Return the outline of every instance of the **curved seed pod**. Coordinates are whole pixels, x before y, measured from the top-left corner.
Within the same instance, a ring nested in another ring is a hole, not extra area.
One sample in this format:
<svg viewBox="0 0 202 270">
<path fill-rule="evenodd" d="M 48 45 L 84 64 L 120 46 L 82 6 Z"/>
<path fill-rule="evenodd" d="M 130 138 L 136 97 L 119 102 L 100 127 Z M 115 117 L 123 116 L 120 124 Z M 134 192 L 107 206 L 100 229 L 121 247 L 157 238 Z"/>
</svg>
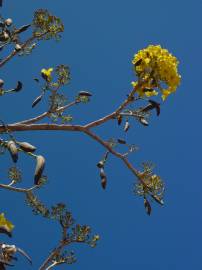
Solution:
<svg viewBox="0 0 202 270">
<path fill-rule="evenodd" d="M 32 104 L 32 108 L 36 106 L 41 100 L 42 99 L 42 95 L 39 96 L 34 100 Z"/>
<path fill-rule="evenodd" d="M 36 161 L 36 165 L 34 177 L 34 184 L 37 185 L 39 184 L 39 181 L 42 175 L 45 165 L 45 158 L 43 156 L 39 155 L 38 157 L 37 155 Z"/>
<path fill-rule="evenodd" d="M 25 25 L 16 30 L 15 29 L 15 34 L 18 34 L 23 32 L 27 30 L 31 25 L 32 24 L 29 24 Z"/>
<path fill-rule="evenodd" d="M 36 147 L 26 142 L 17 142 L 17 143 L 23 151 L 28 152 L 34 152 L 36 149 Z"/>
<path fill-rule="evenodd" d="M 29 263 L 32 264 L 32 261 L 30 257 L 25 251 L 20 248 L 17 247 L 17 251 L 28 259 Z"/>
<path fill-rule="evenodd" d="M 140 118 L 139 120 L 142 125 L 146 126 L 150 125 L 149 124 L 146 120 L 145 118 Z"/>
<path fill-rule="evenodd" d="M 11 155 L 13 162 L 14 162 L 16 163 L 18 159 L 18 150 L 14 141 L 10 140 L 12 141 L 10 141 L 7 143 L 7 147 Z"/>
<path fill-rule="evenodd" d="M 14 90 L 15 92 L 19 92 L 22 88 L 23 86 L 22 82 L 18 81 L 16 88 Z"/>
</svg>

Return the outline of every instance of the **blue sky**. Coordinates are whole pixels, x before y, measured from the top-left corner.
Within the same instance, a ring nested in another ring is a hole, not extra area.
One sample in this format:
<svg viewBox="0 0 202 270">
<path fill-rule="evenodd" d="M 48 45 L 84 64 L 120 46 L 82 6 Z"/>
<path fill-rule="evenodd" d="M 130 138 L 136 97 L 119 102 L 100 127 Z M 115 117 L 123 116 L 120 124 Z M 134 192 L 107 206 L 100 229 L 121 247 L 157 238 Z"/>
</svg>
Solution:
<svg viewBox="0 0 202 270">
<path fill-rule="evenodd" d="M 90 225 L 95 233 L 99 233 L 101 240 L 96 249 L 85 246 L 74 246 L 69 249 L 75 251 L 78 262 L 71 266 L 60 266 L 61 270 L 69 267 L 76 270 L 85 269 L 128 269 L 149 270 L 201 269 L 201 231 L 202 221 L 201 208 L 202 202 L 201 189 L 202 189 L 200 168 L 201 164 L 201 79 L 202 74 L 201 65 L 202 36 L 200 31 L 202 2 L 197 0 L 189 1 L 134 1 L 96 0 L 44 1 L 12 1 L 6 0 L 1 14 L 6 18 L 11 17 L 18 26 L 29 23 L 35 10 L 39 8 L 46 8 L 63 20 L 65 29 L 60 42 L 50 41 L 40 43 L 29 57 L 16 57 L 1 69 L 1 76 L 5 81 L 8 88 L 13 86 L 17 80 L 22 80 L 25 89 L 17 95 L 9 95 L 1 97 L 1 119 L 8 123 L 17 121 L 37 115 L 47 109 L 46 104 L 42 103 L 34 109 L 30 108 L 32 101 L 40 92 L 32 78 L 38 76 L 41 68 L 64 64 L 70 65 L 72 81 L 64 90 L 70 101 L 79 90 L 90 90 L 94 95 L 89 105 L 82 105 L 70 111 L 74 117 L 74 123 L 85 123 L 111 112 L 119 105 L 131 88 L 130 82 L 134 79 L 131 61 L 134 53 L 150 44 L 160 44 L 178 57 L 180 63 L 179 68 L 182 78 L 181 85 L 175 94 L 169 97 L 163 105 L 160 117 L 152 117 L 149 127 L 143 127 L 133 121 L 131 131 L 127 134 L 127 140 L 139 146 L 140 150 L 129 158 L 137 167 L 144 161 L 153 161 L 156 165 L 156 172 L 162 176 L 166 184 L 165 206 L 161 207 L 153 203 L 153 211 L 150 217 L 145 214 L 142 198 L 133 195 L 134 176 L 116 158 L 112 157 L 106 169 L 108 177 L 108 185 L 106 191 L 101 190 L 96 164 L 104 153 L 104 149 L 89 138 L 81 134 L 58 132 L 40 132 L 15 134 L 18 140 L 28 141 L 37 146 L 38 152 L 47 158 L 46 173 L 49 177 L 49 183 L 39 192 L 41 200 L 50 205 L 62 201 L 67 204 L 77 222 Z M 26 250 L 34 260 L 33 269 L 38 269 L 39 265 L 59 240 L 60 232 L 57 225 L 39 216 L 33 216 L 30 209 L 26 206 L 22 195 L 1 190 L 0 202 L 1 209 L 15 225 L 14 235 L 12 242 Z M 24 178 L 22 186 L 32 186 L 34 165 L 22 156 L 19 162 Z M 112 122 L 95 131 L 105 139 L 112 137 L 125 137 L 125 133 Z M 1 177 L 5 180 L 7 164 L 12 165 L 9 156 L 1 157 Z M 16 265 L 14 269 L 31 269 L 22 257 Z M 3 241 L 7 241 L 6 237 L 2 236 Z"/>
</svg>

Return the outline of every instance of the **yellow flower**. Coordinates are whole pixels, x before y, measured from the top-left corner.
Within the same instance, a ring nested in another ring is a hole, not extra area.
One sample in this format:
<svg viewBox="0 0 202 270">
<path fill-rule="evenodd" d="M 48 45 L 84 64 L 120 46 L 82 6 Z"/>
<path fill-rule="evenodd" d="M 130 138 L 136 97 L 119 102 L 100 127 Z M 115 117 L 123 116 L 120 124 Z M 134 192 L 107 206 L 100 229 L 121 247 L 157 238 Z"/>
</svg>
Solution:
<svg viewBox="0 0 202 270">
<path fill-rule="evenodd" d="M 168 95 L 175 92 L 180 83 L 181 77 L 178 73 L 178 65 L 179 63 L 176 57 L 169 53 L 168 50 L 164 49 L 159 45 L 150 45 L 144 49 L 139 51 L 138 53 L 134 55 L 132 62 L 134 66 L 134 70 L 138 78 L 144 79 L 144 88 L 146 87 L 154 90 L 153 91 L 145 92 L 141 89 L 138 89 L 137 92 L 140 96 L 151 96 L 159 94 L 156 90 L 157 88 L 162 94 L 162 99 L 165 100 Z M 162 90 L 162 85 L 167 85 L 166 89 Z M 133 81 L 132 85 L 135 86 L 134 83 Z"/>
<path fill-rule="evenodd" d="M 48 82 L 51 82 L 52 79 L 51 74 L 53 72 L 53 68 L 49 68 L 47 69 L 43 68 L 41 71 L 41 74 L 44 79 Z"/>
<path fill-rule="evenodd" d="M 0 216 L 0 227 L 4 227 L 8 232 L 11 232 L 13 230 L 14 226 L 12 223 L 5 218 L 4 213 L 1 213 Z"/>
</svg>

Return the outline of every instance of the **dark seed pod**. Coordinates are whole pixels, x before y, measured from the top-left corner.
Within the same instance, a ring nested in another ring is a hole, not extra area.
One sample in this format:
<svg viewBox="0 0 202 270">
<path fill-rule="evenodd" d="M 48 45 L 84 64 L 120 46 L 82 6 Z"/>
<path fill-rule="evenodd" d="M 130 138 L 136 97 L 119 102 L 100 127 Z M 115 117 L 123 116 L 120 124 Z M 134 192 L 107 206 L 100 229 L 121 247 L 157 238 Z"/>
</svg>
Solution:
<svg viewBox="0 0 202 270">
<path fill-rule="evenodd" d="M 118 143 L 122 144 L 126 144 L 126 141 L 122 139 L 117 139 Z"/>
<path fill-rule="evenodd" d="M 117 115 L 118 125 L 121 125 L 122 121 L 122 115 L 118 115 L 118 117 Z"/>
<path fill-rule="evenodd" d="M 97 167 L 100 168 L 104 168 L 104 161 L 102 160 L 98 162 Z"/>
<path fill-rule="evenodd" d="M 32 108 L 36 106 L 41 100 L 42 99 L 42 95 L 39 96 L 34 100 L 32 104 Z"/>
<path fill-rule="evenodd" d="M 140 60 L 136 61 L 134 65 L 135 65 L 135 67 L 140 65 L 142 63 L 142 59 L 138 59 Z"/>
<path fill-rule="evenodd" d="M 150 125 L 149 124 L 146 120 L 145 118 L 140 118 L 139 120 L 142 125 L 146 126 Z"/>
<path fill-rule="evenodd" d="M 151 213 L 152 209 L 150 204 L 148 200 L 145 198 L 144 199 L 144 206 L 147 214 L 150 215 L 151 215 Z"/>
<path fill-rule="evenodd" d="M 28 152 L 34 152 L 36 149 L 36 147 L 26 142 L 17 142 L 17 143 L 23 151 Z"/>
<path fill-rule="evenodd" d="M 4 83 L 4 82 L 1 78 L 0 80 L 0 88 L 3 87 Z"/>
<path fill-rule="evenodd" d="M 18 34 L 23 32 L 27 30 L 31 25 L 32 24 L 27 24 L 29 25 L 25 25 L 16 30 L 15 29 L 15 34 Z"/>
<path fill-rule="evenodd" d="M 7 230 L 9 229 L 5 226 L 3 225 L 1 226 L 0 227 L 0 233 L 6 234 L 7 236 L 12 237 L 12 234 L 10 230 Z"/>
<path fill-rule="evenodd" d="M 39 181 L 42 175 L 45 165 L 45 158 L 43 156 L 39 155 L 38 157 L 37 155 L 36 161 L 36 165 L 34 177 L 34 184 L 37 185 L 39 184 Z"/>
<path fill-rule="evenodd" d="M 124 131 L 127 132 L 129 130 L 130 126 L 129 122 L 127 120 L 124 127 Z"/>
<path fill-rule="evenodd" d="M 14 90 L 15 92 L 19 92 L 22 88 L 23 86 L 22 82 L 18 81 L 16 88 Z"/>
<path fill-rule="evenodd" d="M 18 159 L 18 150 L 14 141 L 10 140 L 12 141 L 10 141 L 7 143 L 7 147 L 11 155 L 13 162 L 14 162 L 16 163 Z"/>
<path fill-rule="evenodd" d="M 150 103 L 153 107 L 154 108 L 156 109 L 157 116 L 161 115 L 160 114 L 160 103 L 155 102 L 157 101 L 149 100 Z"/>
<path fill-rule="evenodd" d="M 106 189 L 107 182 L 107 178 L 105 177 L 101 179 L 101 185 L 103 189 Z"/>
<path fill-rule="evenodd" d="M 89 92 L 85 91 L 80 91 L 79 94 L 79 96 L 85 96 L 89 97 L 93 95 Z"/>
</svg>

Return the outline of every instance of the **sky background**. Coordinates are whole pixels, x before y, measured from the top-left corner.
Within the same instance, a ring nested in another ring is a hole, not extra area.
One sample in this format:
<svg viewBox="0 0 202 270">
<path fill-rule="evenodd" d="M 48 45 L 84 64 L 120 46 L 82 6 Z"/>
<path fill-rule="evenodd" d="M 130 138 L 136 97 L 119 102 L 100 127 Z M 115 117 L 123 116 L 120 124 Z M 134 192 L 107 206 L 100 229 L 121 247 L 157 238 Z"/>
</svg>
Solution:
<svg viewBox="0 0 202 270">
<path fill-rule="evenodd" d="M 119 160 L 111 156 L 106 168 L 108 179 L 107 189 L 103 191 L 100 186 L 99 172 L 96 165 L 103 155 L 104 149 L 98 144 L 82 134 L 67 132 L 33 132 L 15 133 L 17 140 L 27 141 L 37 146 L 37 153 L 46 156 L 46 172 L 49 178 L 48 184 L 38 192 L 40 199 L 50 206 L 58 202 L 65 202 L 78 223 L 90 225 L 94 233 L 98 233 L 101 239 L 97 247 L 93 249 L 84 245 L 71 246 L 69 250 L 74 250 L 78 261 L 74 265 L 57 267 L 59 269 L 90 270 L 113 269 L 120 270 L 124 269 L 153 270 L 202 269 L 201 252 L 202 235 L 201 231 L 202 223 L 201 140 L 202 133 L 201 124 L 201 79 L 202 75 L 201 62 L 202 38 L 200 26 L 202 22 L 201 12 L 202 8 L 202 1 L 157 1 L 138 1 L 92 0 L 48 1 L 42 0 L 28 1 L 22 0 L 16 1 L 4 0 L 2 15 L 6 18 L 11 17 L 17 26 L 29 23 L 36 9 L 46 8 L 63 20 L 65 29 L 60 42 L 51 41 L 41 42 L 29 57 L 16 57 L 1 69 L 1 77 L 5 82 L 5 87 L 12 88 L 18 79 L 24 83 L 24 89 L 19 94 L 1 96 L 0 118 L 7 123 L 11 123 L 38 115 L 47 109 L 47 105 L 44 101 L 32 110 L 31 105 L 35 97 L 40 94 L 40 89 L 32 79 L 39 76 L 41 68 L 53 67 L 59 64 L 68 64 L 71 70 L 71 83 L 63 89 L 70 102 L 79 90 L 90 90 L 93 94 L 90 104 L 78 106 L 68 112 L 74 116 L 74 124 L 82 124 L 103 116 L 115 110 L 131 89 L 131 81 L 135 80 L 131 63 L 134 53 L 150 44 L 159 44 L 175 55 L 180 61 L 179 70 L 182 77 L 182 82 L 176 93 L 170 96 L 162 106 L 161 117 L 152 116 L 149 127 L 143 127 L 135 121 L 131 122 L 131 128 L 127 135 L 113 121 L 95 130 L 102 138 L 121 137 L 139 146 L 139 151 L 130 156 L 130 161 L 139 168 L 143 161 L 153 161 L 156 165 L 155 172 L 164 179 L 166 188 L 165 197 L 165 205 L 161 207 L 155 203 L 152 204 L 153 209 L 151 217 L 146 215 L 142 198 L 133 194 L 134 177 Z M 14 269 L 37 269 L 48 254 L 55 246 L 61 235 L 58 224 L 32 214 L 31 209 L 24 204 L 24 195 L 0 190 L 0 209 L 15 225 L 12 241 L 2 234 L 1 241 L 13 243 L 27 251 L 34 261 L 33 268 L 21 256 Z M 18 166 L 23 172 L 22 187 L 30 187 L 33 183 L 34 164 L 21 154 Z M 8 183 L 6 167 L 12 166 L 9 154 L 1 157 L 0 171 L 3 183 Z"/>
</svg>

